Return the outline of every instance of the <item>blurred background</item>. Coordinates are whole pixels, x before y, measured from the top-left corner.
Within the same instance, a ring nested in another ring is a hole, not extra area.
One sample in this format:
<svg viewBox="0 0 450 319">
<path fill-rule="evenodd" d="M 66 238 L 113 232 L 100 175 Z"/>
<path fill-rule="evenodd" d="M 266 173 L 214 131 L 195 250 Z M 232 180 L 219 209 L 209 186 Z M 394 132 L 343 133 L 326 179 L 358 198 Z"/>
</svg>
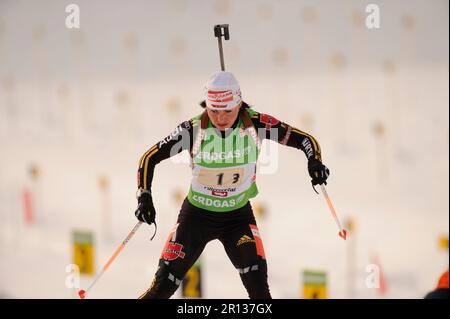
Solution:
<svg viewBox="0 0 450 319">
<path fill-rule="evenodd" d="M 344 1 L 247 0 L 169 0 L 165 1 L 47 0 L 40 1 L 0 0 L 0 298 L 77 298 L 70 263 L 81 266 L 80 287 L 87 287 L 134 225 L 136 174 L 141 154 L 183 122 L 199 114 L 204 85 L 210 74 L 220 69 L 214 24 L 230 23 L 230 41 L 224 42 L 225 65 L 240 81 L 243 98 L 259 112 L 268 113 L 316 137 L 321 145 L 324 163 L 332 170 L 327 189 L 340 217 L 350 232 L 347 242 L 340 239 L 323 197 L 312 192 L 305 155 L 296 149 L 280 147 L 271 159 L 277 168 L 275 173 L 258 175 L 259 196 L 252 201 L 268 259 L 270 289 L 274 298 L 421 298 L 436 286 L 438 278 L 448 267 L 449 199 L 449 3 L 445 0 Z M 90 298 L 137 298 L 151 283 L 163 245 L 175 221 L 190 181 L 190 168 L 184 160 L 171 159 L 158 164 L 152 184 L 159 232 L 151 243 L 152 227 L 144 225 L 92 290 Z M 201 293 L 184 294 L 180 288 L 173 297 L 247 298 L 246 291 L 220 243 L 210 241 L 201 257 Z M 75 3 L 79 9 L 79 28 L 66 28 L 67 6 Z M 379 9 L 379 28 L 367 28 L 368 4 L 376 4 Z"/>
</svg>

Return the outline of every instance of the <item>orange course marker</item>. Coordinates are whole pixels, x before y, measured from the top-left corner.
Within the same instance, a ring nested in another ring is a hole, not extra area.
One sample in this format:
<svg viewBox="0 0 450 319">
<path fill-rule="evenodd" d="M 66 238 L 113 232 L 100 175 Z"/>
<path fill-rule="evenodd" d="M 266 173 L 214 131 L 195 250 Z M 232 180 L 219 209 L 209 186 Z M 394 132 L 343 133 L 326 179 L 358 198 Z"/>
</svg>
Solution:
<svg viewBox="0 0 450 319">
<path fill-rule="evenodd" d="M 26 224 L 30 225 L 33 224 L 34 218 L 33 208 L 32 201 L 32 195 L 29 189 L 28 188 L 24 188 L 23 193 L 23 203 L 24 213 L 24 217 Z"/>
</svg>

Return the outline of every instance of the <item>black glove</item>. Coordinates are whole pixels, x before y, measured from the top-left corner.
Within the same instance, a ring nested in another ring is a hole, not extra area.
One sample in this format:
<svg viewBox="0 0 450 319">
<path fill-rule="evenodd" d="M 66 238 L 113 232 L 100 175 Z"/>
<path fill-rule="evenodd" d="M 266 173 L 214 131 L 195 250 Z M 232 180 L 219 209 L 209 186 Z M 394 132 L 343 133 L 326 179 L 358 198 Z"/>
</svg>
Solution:
<svg viewBox="0 0 450 319">
<path fill-rule="evenodd" d="M 310 175 L 312 179 L 311 181 L 313 186 L 317 185 L 318 184 L 323 184 L 327 185 L 326 181 L 330 173 L 329 169 L 324 165 L 323 166 L 322 162 L 314 158 L 313 158 L 308 161 L 308 167 L 309 175 Z"/>
<path fill-rule="evenodd" d="M 150 225 L 154 223 L 155 223 L 155 219 L 156 213 L 152 200 L 151 194 L 149 193 L 142 193 L 138 198 L 138 206 L 135 212 L 135 215 L 139 221 L 144 222 Z"/>
</svg>

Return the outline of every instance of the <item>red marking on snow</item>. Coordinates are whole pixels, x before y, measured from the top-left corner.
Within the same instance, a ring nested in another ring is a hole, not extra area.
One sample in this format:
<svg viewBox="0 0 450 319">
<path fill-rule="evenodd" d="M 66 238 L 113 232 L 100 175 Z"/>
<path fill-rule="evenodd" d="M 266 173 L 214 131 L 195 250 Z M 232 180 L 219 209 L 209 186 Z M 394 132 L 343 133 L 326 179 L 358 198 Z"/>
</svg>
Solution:
<svg viewBox="0 0 450 319">
<path fill-rule="evenodd" d="M 376 255 L 372 257 L 372 263 L 378 266 L 379 270 L 379 286 L 378 291 L 379 295 L 384 296 L 387 294 L 388 288 L 386 279 L 383 268 L 380 262 L 378 257 Z"/>
<path fill-rule="evenodd" d="M 33 224 L 34 218 L 32 202 L 32 195 L 29 189 L 25 188 L 23 191 L 23 198 L 24 212 L 24 216 L 26 224 L 30 225 Z"/>
<path fill-rule="evenodd" d="M 79 294 L 80 299 L 85 299 L 86 291 L 84 290 L 79 290 L 78 294 Z"/>
<path fill-rule="evenodd" d="M 344 228 L 343 230 L 339 232 L 339 236 L 343 238 L 345 240 L 346 240 L 347 232 Z"/>
</svg>

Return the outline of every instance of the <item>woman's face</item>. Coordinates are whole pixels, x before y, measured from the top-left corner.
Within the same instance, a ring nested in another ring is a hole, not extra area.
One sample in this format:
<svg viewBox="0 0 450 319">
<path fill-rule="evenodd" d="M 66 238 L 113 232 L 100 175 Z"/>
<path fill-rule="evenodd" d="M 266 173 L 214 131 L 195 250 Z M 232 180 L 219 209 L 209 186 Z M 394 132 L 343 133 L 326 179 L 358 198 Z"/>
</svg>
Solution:
<svg viewBox="0 0 450 319">
<path fill-rule="evenodd" d="M 224 131 L 232 126 L 238 115 L 241 106 L 240 105 L 230 110 L 215 110 L 207 109 L 208 114 L 209 118 L 214 126 L 221 131 Z"/>
</svg>

